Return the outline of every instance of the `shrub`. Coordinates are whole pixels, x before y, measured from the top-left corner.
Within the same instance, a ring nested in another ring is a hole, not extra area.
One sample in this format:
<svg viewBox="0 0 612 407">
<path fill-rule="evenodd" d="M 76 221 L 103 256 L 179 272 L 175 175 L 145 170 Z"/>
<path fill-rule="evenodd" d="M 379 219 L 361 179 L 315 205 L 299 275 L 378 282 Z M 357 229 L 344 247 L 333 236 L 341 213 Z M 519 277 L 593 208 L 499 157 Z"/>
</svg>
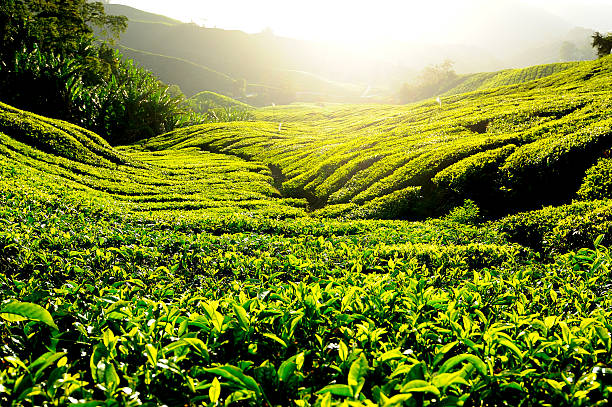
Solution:
<svg viewBox="0 0 612 407">
<path fill-rule="evenodd" d="M 516 148 L 515 144 L 510 144 L 503 147 L 478 153 L 462 160 L 454 164 L 439 172 L 432 180 L 438 187 L 451 191 L 461 196 L 466 196 L 470 197 L 479 196 L 490 193 L 492 188 L 495 187 L 498 181 L 498 170 L 508 156 L 513 153 Z"/>
<path fill-rule="evenodd" d="M 466 199 L 461 207 L 459 206 L 452 209 L 444 218 L 446 220 L 454 221 L 454 222 L 466 224 L 477 224 L 480 220 L 480 209 L 473 200 Z"/>
<path fill-rule="evenodd" d="M 569 198 L 578 188 L 582 177 L 587 168 L 593 165 L 594 159 L 600 152 L 612 143 L 612 120 L 608 119 L 596 122 L 577 132 L 561 136 L 551 136 L 520 147 L 511 155 L 507 159 L 505 164 L 502 168 L 506 185 L 511 191 L 514 202 L 519 206 L 523 206 L 528 201 L 546 202 L 550 203 Z"/>
<path fill-rule="evenodd" d="M 109 77 L 98 76 L 95 81 L 87 77 L 94 75 L 90 70 L 83 70 L 82 66 L 90 63 L 89 53 L 79 56 L 58 55 L 35 46 L 31 50 L 25 49 L 19 51 L 10 65 L 0 69 L 0 90 L 3 101 L 23 109 L 47 116 L 72 122 L 96 132 L 113 144 L 128 143 L 166 132 L 178 127 L 206 122 L 205 118 L 187 110 L 183 107 L 184 95 L 171 94 L 168 87 L 149 72 L 136 66 L 132 61 L 122 61 L 119 53 L 115 51 L 110 58 L 114 60 L 115 64 Z"/>
<path fill-rule="evenodd" d="M 607 244 L 612 234 L 612 201 L 605 200 L 601 201 L 577 202 L 557 207 L 550 206 L 539 210 L 515 214 L 502 219 L 496 223 L 499 229 L 507 235 L 509 239 L 538 251 L 550 254 L 556 254 L 591 246 L 593 241 L 600 235 L 605 234 L 608 238 Z"/>
<path fill-rule="evenodd" d="M 581 186 L 578 192 L 579 197 L 586 200 L 612 198 L 612 159 L 608 158 L 601 158 L 594 166 L 587 170 Z"/>
<path fill-rule="evenodd" d="M 408 215 L 413 215 L 418 212 L 422 202 L 421 187 L 417 187 L 411 186 L 374 199 L 366 203 L 352 213 L 349 217 L 352 218 L 378 219 L 391 219 L 404 218 Z"/>
</svg>

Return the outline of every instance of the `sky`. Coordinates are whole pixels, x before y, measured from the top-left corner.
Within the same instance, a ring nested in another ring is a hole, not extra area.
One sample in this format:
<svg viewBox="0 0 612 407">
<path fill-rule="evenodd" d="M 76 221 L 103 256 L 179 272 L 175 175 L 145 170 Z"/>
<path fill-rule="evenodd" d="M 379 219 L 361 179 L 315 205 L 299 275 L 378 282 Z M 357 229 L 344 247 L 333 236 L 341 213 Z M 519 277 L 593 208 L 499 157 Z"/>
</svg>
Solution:
<svg viewBox="0 0 612 407">
<path fill-rule="evenodd" d="M 402 41 L 440 43 L 453 41 L 448 36 L 449 28 L 473 18 L 478 18 L 505 2 L 516 1 L 546 10 L 575 25 L 601 30 L 612 29 L 606 26 L 608 19 L 600 19 L 591 11 L 602 5 L 612 7 L 612 0 L 394 0 L 252 0 L 114 0 L 110 3 L 118 3 L 167 16 L 187 22 L 192 22 L 209 27 L 240 30 L 253 33 L 269 28 L 278 36 L 319 41 L 330 40 L 337 42 L 373 42 L 385 38 L 392 38 Z"/>
</svg>

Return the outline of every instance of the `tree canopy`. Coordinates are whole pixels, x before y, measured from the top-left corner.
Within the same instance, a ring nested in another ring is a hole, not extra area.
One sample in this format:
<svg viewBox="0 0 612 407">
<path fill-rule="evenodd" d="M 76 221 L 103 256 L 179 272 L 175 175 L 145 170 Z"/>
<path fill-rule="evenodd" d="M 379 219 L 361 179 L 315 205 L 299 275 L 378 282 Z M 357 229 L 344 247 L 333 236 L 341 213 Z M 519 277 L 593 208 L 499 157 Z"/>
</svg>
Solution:
<svg viewBox="0 0 612 407">
<path fill-rule="evenodd" d="M 115 37 L 127 28 L 127 19 L 122 16 L 105 15 L 103 3 L 99 2 L 92 2 L 85 0 L 3 0 L 0 5 L 0 57 L 4 60 L 14 57 L 15 53 L 24 49 L 31 49 L 35 44 L 41 51 L 72 55 L 82 52 L 83 48 L 94 42 L 94 29 L 98 30 L 108 39 Z"/>
<path fill-rule="evenodd" d="M 592 37 L 592 46 L 596 49 L 598 57 L 603 57 L 610 54 L 612 50 L 612 34 L 608 33 L 606 34 L 602 34 L 598 32 L 595 32 Z"/>
</svg>

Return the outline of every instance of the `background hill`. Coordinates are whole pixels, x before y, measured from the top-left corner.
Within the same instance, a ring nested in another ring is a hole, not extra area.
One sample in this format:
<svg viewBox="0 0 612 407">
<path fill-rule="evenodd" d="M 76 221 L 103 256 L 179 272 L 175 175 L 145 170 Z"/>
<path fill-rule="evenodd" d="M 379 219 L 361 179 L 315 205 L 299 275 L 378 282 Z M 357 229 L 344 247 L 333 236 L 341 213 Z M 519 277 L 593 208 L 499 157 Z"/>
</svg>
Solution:
<svg viewBox="0 0 612 407">
<path fill-rule="evenodd" d="M 188 96 L 194 95 L 204 89 L 225 94 L 233 94 L 236 86 L 236 80 L 223 73 L 215 71 L 205 66 L 200 65 L 185 59 L 129 48 L 119 44 L 118 49 L 125 58 L 134 60 L 142 67 L 152 71 L 165 83 L 179 85 L 182 91 Z"/>
<path fill-rule="evenodd" d="M 395 39 L 381 43 L 362 44 L 359 48 L 279 37 L 268 31 L 250 34 L 242 31 L 203 27 L 118 4 L 106 4 L 108 14 L 125 15 L 130 19 L 128 28 L 119 42 L 128 55 L 169 83 L 179 85 L 188 97 L 204 89 L 240 98 L 252 95 L 249 103 L 258 105 L 283 102 L 288 100 L 358 102 L 387 100 L 397 92 L 402 83 L 412 81 L 425 66 L 439 63 L 447 59 L 453 60 L 458 73 L 480 72 L 568 61 L 595 59 L 589 40 L 593 29 L 578 27 L 569 20 L 539 8 L 511 1 L 506 1 L 494 6 L 468 3 L 452 23 L 440 28 L 451 34 L 443 41 L 434 39 L 428 44 Z M 604 7 L 601 11 L 605 16 L 610 10 Z M 248 87 L 240 86 L 244 79 Z M 587 23 L 592 20 L 578 19 Z"/>
</svg>

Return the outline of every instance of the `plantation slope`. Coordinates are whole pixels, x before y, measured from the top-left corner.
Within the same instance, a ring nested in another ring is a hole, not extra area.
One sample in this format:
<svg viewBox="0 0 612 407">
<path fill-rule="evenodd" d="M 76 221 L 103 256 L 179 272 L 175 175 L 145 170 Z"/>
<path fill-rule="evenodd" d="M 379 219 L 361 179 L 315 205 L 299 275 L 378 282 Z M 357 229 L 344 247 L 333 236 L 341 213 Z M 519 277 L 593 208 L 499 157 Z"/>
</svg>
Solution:
<svg viewBox="0 0 612 407">
<path fill-rule="evenodd" d="M 462 75 L 450 84 L 450 88 L 443 91 L 444 96 L 454 95 L 478 90 L 482 90 L 511 85 L 519 84 L 530 81 L 540 79 L 577 66 L 580 62 L 568 62 L 564 63 L 558 63 L 534 66 L 526 68 L 516 69 L 509 69 L 496 72 L 491 72 Z"/>
<path fill-rule="evenodd" d="M 226 96 L 210 91 L 204 91 L 196 94 L 189 99 L 197 104 L 195 105 L 203 105 L 212 108 L 239 109 L 247 110 L 248 109 L 252 109 L 252 106 L 242 102 Z"/>
<path fill-rule="evenodd" d="M 121 45 L 118 47 L 124 58 L 136 61 L 138 65 L 146 69 L 150 70 L 164 82 L 168 84 L 174 84 L 178 85 L 183 93 L 189 97 L 198 93 L 205 89 L 214 92 L 229 94 L 233 92 L 235 87 L 234 80 L 229 76 L 206 67 L 181 58 L 162 55 L 130 48 Z"/>
<path fill-rule="evenodd" d="M 468 204 L 441 219 L 418 222 L 362 220 L 349 222 L 301 217 L 282 219 L 275 209 L 304 214 L 263 193 L 261 211 L 245 210 L 240 194 L 253 193 L 252 186 L 270 179 L 265 165 L 185 147 L 146 153 L 137 146 L 119 149 L 133 165 L 118 164 L 112 169 L 45 152 L 0 131 L 0 405 L 128 405 L 132 406 L 247 405 L 260 406 L 433 405 L 552 405 L 565 406 L 608 405 L 610 401 L 609 368 L 612 364 L 610 272 L 612 261 L 609 250 L 601 245 L 556 257 L 550 264 L 524 247 L 511 243 L 494 227 L 472 225 L 478 215 Z M 175 196 L 176 202 L 162 201 L 167 211 L 155 211 L 138 197 L 156 197 Z M 190 208 L 194 192 L 228 207 L 198 207 L 203 198 Z M 261 135 L 274 134 L 274 122 Z M 37 118 L 22 112 L 23 120 Z"/>
<path fill-rule="evenodd" d="M 77 194 L 83 199 L 101 202 L 128 213 L 154 212 L 159 216 L 168 213 L 174 216 L 182 211 L 190 213 L 197 210 L 205 210 L 209 213 L 246 213 L 278 217 L 299 216 L 303 214 L 300 200 L 283 200 L 273 186 L 270 170 L 263 164 L 245 161 L 236 157 L 190 149 L 145 153 L 127 148 L 113 149 L 97 135 L 67 123 L 38 116 L 12 108 L 6 105 L 0 105 L 0 161 L 5 172 L 19 174 L 50 193 Z"/>
<path fill-rule="evenodd" d="M 64 158 L 82 163 L 93 164 L 105 167 L 111 167 L 118 164 L 126 164 L 130 162 L 129 158 L 111 147 L 103 138 L 92 132 L 63 121 L 48 118 L 14 108 L 0 102 L 0 132 L 10 136 L 14 140 L 23 142 L 46 152 L 60 156 Z"/>
<path fill-rule="evenodd" d="M 276 171 L 275 177 L 285 196 L 307 198 L 312 210 L 331 204 L 342 204 L 352 217 L 395 218 L 430 216 L 442 213 L 466 198 L 474 199 L 487 213 L 500 214 L 570 201 L 575 196 L 586 170 L 612 146 L 612 85 L 609 80 L 612 69 L 612 57 L 579 63 L 560 72 L 537 80 L 446 97 L 439 103 L 431 101 L 405 106 L 329 105 L 294 105 L 260 109 L 255 112 L 256 122 L 211 124 L 184 129 L 148 140 L 143 146 L 149 150 L 195 147 L 214 152 L 227 153 L 264 162 Z"/>
<path fill-rule="evenodd" d="M 144 11 L 128 6 L 120 4 L 104 4 L 105 13 L 109 15 L 124 16 L 128 18 L 128 21 L 140 22 L 159 23 L 170 25 L 182 24 L 182 22 L 166 16 Z"/>
</svg>

